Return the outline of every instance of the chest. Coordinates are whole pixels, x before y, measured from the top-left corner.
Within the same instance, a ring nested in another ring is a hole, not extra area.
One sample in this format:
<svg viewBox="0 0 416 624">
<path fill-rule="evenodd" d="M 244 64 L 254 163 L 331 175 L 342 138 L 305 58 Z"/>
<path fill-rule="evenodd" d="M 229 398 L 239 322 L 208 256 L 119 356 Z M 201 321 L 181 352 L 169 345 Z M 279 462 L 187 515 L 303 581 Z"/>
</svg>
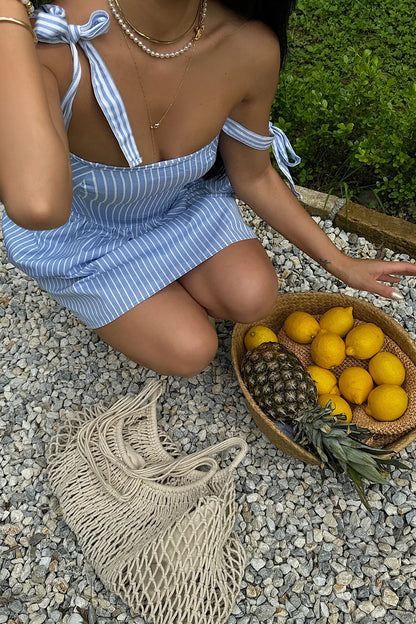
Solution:
<svg viewBox="0 0 416 624">
<path fill-rule="evenodd" d="M 121 100 L 127 122 L 126 133 L 131 133 L 144 164 L 171 159 L 193 153 L 211 141 L 219 132 L 229 112 L 241 97 L 243 87 L 233 74 L 236 65 L 233 59 L 221 62 L 222 55 L 215 51 L 215 47 L 202 41 L 194 48 L 174 59 L 156 59 L 146 54 L 126 37 L 116 31 L 114 24 L 108 34 L 95 40 L 94 46 L 114 84 L 111 88 L 112 96 Z M 81 50 L 80 57 L 81 79 L 73 105 L 73 114 L 68 133 L 71 151 L 85 159 L 123 167 L 126 161 L 109 120 L 111 113 L 98 103 L 93 84 L 89 54 Z"/>
</svg>

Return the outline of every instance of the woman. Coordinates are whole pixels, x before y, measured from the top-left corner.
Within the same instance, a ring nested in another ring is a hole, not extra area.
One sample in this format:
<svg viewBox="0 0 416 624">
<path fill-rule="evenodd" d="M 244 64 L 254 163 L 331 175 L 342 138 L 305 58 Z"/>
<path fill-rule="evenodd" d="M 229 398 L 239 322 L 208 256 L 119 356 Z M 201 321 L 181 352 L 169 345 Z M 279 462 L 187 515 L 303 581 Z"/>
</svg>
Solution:
<svg viewBox="0 0 416 624">
<path fill-rule="evenodd" d="M 272 140 L 283 171 L 287 144 L 278 129 L 269 129 L 269 114 L 286 45 L 286 28 L 293 1 L 143 0 L 63 0 L 40 9 L 35 25 L 39 44 L 34 48 L 28 19 L 29 0 L 0 0 L 0 135 L 0 195 L 6 210 L 2 228 L 10 260 L 38 281 L 58 302 L 69 307 L 104 340 L 135 362 L 164 374 L 193 376 L 208 364 L 217 350 L 217 337 L 207 315 L 242 322 L 253 322 L 267 315 L 278 292 L 278 278 L 262 246 L 240 217 L 232 193 L 248 204 L 260 217 L 346 284 L 387 297 L 400 297 L 400 293 L 384 282 L 399 283 L 399 275 L 416 275 L 413 264 L 353 259 L 341 253 L 308 215 L 271 165 L 268 150 Z M 226 177 L 211 170 L 218 155 L 225 166 Z"/>
</svg>

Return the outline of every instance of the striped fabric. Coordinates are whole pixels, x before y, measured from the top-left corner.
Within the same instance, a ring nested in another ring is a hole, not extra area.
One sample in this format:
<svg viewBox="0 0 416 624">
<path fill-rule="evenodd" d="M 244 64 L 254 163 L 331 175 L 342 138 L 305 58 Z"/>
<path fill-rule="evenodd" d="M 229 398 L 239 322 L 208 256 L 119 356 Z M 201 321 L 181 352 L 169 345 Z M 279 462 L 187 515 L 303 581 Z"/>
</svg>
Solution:
<svg viewBox="0 0 416 624">
<path fill-rule="evenodd" d="M 228 179 L 202 180 L 215 161 L 219 136 L 193 154 L 142 166 L 122 99 L 104 63 L 91 42 L 93 38 L 108 31 L 110 19 L 105 11 L 95 11 L 87 24 L 80 26 L 68 25 L 63 8 L 48 4 L 37 12 L 36 33 L 40 41 L 70 44 L 74 62 L 73 80 L 62 102 L 63 114 L 67 127 L 71 117 L 72 104 L 81 76 L 77 45 L 81 46 L 89 61 L 95 96 L 128 162 L 129 167 L 117 167 L 90 162 L 71 153 L 74 195 L 70 219 L 65 225 L 54 230 L 34 231 L 21 228 L 4 215 L 3 231 L 6 248 L 11 262 L 34 279 L 62 305 L 70 309 L 91 328 L 98 328 L 112 321 L 232 243 L 256 237 L 242 219 Z M 283 132 L 271 127 L 271 137 L 260 137 L 231 120 L 227 120 L 223 131 L 256 149 L 268 149 L 270 144 L 287 170 L 287 151 L 296 158 Z"/>
<path fill-rule="evenodd" d="M 282 130 L 274 126 L 269 121 L 269 136 L 267 137 L 260 135 L 248 130 L 240 124 L 232 119 L 228 118 L 223 126 L 222 130 L 227 134 L 233 138 L 252 148 L 259 150 L 264 150 L 271 147 L 277 163 L 280 169 L 287 179 L 291 189 L 294 194 L 299 200 L 303 197 L 296 191 L 294 183 L 290 173 L 289 168 L 298 165 L 301 161 L 300 157 L 296 155 L 288 139 Z M 291 162 L 290 158 L 294 159 Z"/>
</svg>

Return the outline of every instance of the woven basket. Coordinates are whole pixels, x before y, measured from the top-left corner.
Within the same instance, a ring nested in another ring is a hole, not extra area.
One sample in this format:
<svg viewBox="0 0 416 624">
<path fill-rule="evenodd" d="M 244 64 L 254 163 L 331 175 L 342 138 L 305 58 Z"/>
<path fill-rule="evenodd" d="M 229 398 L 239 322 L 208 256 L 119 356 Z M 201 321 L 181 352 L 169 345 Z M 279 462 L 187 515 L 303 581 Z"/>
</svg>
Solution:
<svg viewBox="0 0 416 624">
<path fill-rule="evenodd" d="M 317 465 L 321 463 L 317 456 L 313 455 L 296 443 L 268 418 L 255 402 L 246 387 L 241 377 L 240 368 L 245 352 L 244 337 L 248 329 L 255 324 L 267 325 L 278 335 L 281 331 L 284 321 L 292 311 L 301 310 L 318 317 L 331 307 L 340 306 L 353 306 L 354 318 L 364 322 L 372 322 L 379 326 L 385 334 L 387 346 L 383 347 L 387 350 L 392 350 L 406 364 L 406 381 L 404 386 L 409 396 L 409 406 L 404 417 L 414 419 L 414 426 L 407 432 L 388 444 L 382 443 L 383 437 L 374 436 L 373 444 L 398 452 L 416 439 L 416 344 L 399 324 L 387 314 L 370 303 L 348 295 L 333 293 L 307 293 L 282 294 L 277 297 L 273 310 L 270 315 L 258 322 L 249 324 L 235 324 L 232 337 L 232 358 L 235 371 L 251 414 L 259 428 L 274 445 L 287 454 L 306 463 Z M 353 361 L 351 365 L 366 365 L 366 362 Z M 359 419 L 353 418 L 363 426 Z M 383 427 L 388 423 L 380 423 Z"/>
</svg>

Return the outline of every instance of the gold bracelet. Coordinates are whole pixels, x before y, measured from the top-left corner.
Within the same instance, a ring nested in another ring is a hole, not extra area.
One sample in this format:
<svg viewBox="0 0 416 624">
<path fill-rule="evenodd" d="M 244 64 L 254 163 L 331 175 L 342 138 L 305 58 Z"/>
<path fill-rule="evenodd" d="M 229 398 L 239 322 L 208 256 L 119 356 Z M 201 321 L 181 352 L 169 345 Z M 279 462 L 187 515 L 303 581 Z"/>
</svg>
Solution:
<svg viewBox="0 0 416 624">
<path fill-rule="evenodd" d="M 32 0 L 20 0 L 20 1 L 24 6 L 26 10 L 29 17 L 31 17 L 33 14 L 35 9 L 33 3 L 30 1 Z"/>
<path fill-rule="evenodd" d="M 0 22 L 7 22 L 16 24 L 21 26 L 28 30 L 31 34 L 35 45 L 39 42 L 36 35 L 32 27 L 24 21 L 10 17 L 0 17 Z"/>
</svg>

